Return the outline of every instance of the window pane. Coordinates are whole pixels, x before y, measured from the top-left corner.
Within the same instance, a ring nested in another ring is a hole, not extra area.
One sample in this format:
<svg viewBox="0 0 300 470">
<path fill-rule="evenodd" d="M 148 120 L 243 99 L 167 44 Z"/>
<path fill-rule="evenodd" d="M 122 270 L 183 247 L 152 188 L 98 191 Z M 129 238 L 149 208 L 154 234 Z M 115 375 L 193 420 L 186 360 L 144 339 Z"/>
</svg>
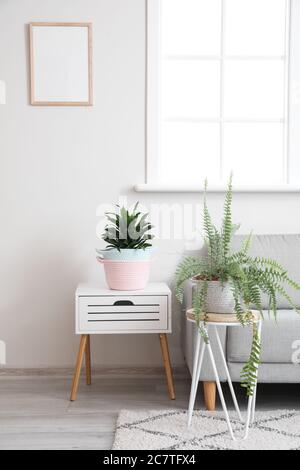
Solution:
<svg viewBox="0 0 300 470">
<path fill-rule="evenodd" d="M 202 187 L 205 177 L 209 177 L 210 181 L 215 181 L 219 179 L 219 171 L 220 167 L 219 162 L 219 124 L 187 123 L 164 123 L 162 130 L 162 146 L 161 169 L 160 176 L 162 181 L 168 182 L 185 183 L 195 183 Z"/>
<path fill-rule="evenodd" d="M 225 53 L 229 55 L 283 55 L 285 42 L 285 16 L 286 0 L 226 0 L 225 17 Z"/>
<path fill-rule="evenodd" d="M 221 0 L 162 0 L 162 50 L 164 54 L 206 54 L 211 55 L 220 53 L 221 15 Z"/>
<path fill-rule="evenodd" d="M 174 60 L 168 60 L 163 62 L 162 71 L 162 113 L 164 117 L 218 117 L 220 109 L 220 65 L 219 61 Z"/>
<path fill-rule="evenodd" d="M 280 60 L 264 60 L 232 61 L 225 61 L 224 76 L 224 112 L 226 117 L 275 119 L 284 117 L 284 61 Z"/>
<path fill-rule="evenodd" d="M 232 124 L 227 123 L 224 127 L 224 174 L 226 175 L 233 171 L 235 183 L 237 185 L 245 183 L 250 185 L 263 184 L 272 184 L 283 183 L 283 143 L 284 129 L 283 124 L 258 123 L 256 124 Z"/>
</svg>

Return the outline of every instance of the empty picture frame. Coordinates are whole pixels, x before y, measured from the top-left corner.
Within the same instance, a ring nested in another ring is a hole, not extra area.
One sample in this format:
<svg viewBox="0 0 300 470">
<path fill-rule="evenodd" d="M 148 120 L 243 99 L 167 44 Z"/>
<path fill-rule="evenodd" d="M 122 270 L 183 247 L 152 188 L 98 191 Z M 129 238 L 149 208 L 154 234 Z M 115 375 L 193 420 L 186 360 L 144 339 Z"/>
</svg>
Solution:
<svg viewBox="0 0 300 470">
<path fill-rule="evenodd" d="M 35 22 L 29 24 L 30 38 L 30 58 L 31 80 L 31 104 L 38 106 L 91 106 L 93 102 L 92 75 L 92 23 L 61 23 Z"/>
</svg>

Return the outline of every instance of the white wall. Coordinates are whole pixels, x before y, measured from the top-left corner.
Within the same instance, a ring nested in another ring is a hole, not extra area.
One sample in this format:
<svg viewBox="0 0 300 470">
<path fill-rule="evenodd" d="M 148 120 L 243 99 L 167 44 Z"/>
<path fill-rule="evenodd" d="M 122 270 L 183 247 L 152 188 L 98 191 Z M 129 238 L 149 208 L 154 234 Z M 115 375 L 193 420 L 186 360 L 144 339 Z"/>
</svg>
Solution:
<svg viewBox="0 0 300 470">
<path fill-rule="evenodd" d="M 7 343 L 7 367 L 69 366 L 74 363 L 78 340 L 74 334 L 74 290 L 78 282 L 92 280 L 101 284 L 103 280 L 101 268 L 94 259 L 94 248 L 97 243 L 95 232 L 97 223 L 96 210 L 98 205 L 104 202 L 115 202 L 120 194 L 128 196 L 131 202 L 138 198 L 146 205 L 154 202 L 173 203 L 201 203 L 200 195 L 192 194 L 137 195 L 131 189 L 133 184 L 144 181 L 145 133 L 145 0 L 0 0 L 0 79 L 5 80 L 7 88 L 7 104 L 0 107 L 0 214 L 1 218 L 0 253 L 0 339 Z M 92 21 L 94 29 L 94 86 L 95 104 L 93 108 L 33 107 L 29 105 L 28 57 L 27 24 L 32 21 Z M 235 219 L 243 224 L 243 232 L 252 228 L 259 233 L 300 233 L 299 207 L 300 194 L 239 194 L 234 198 Z M 116 336 L 93 338 L 93 362 L 102 365 L 155 365 L 161 362 L 157 338 L 153 336 L 133 337 Z M 162 251 L 153 268 L 152 278 L 170 282 L 183 248 L 183 242 L 163 242 L 157 243 Z M 179 309 L 177 305 L 174 309 L 174 333 L 171 339 L 171 355 L 174 363 L 181 364 Z M 210 195 L 212 212 L 219 217 L 222 195 Z"/>
</svg>

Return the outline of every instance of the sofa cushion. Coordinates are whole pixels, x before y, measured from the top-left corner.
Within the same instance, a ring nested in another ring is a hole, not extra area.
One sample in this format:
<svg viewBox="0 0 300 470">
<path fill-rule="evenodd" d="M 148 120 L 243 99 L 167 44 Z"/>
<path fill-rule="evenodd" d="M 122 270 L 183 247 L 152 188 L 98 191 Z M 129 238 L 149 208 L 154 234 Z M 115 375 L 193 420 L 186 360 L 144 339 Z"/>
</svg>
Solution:
<svg viewBox="0 0 300 470">
<path fill-rule="evenodd" d="M 300 235 L 258 235 L 253 237 L 252 244 L 249 253 L 252 256 L 256 257 L 256 256 L 275 259 L 285 268 L 292 279 L 300 284 Z M 287 291 L 292 298 L 296 305 L 296 306 L 300 308 L 300 292 L 288 286 Z M 232 247 L 233 251 L 237 251 L 240 247 L 244 236 L 235 236 L 232 243 Z M 278 309 L 286 309 L 290 308 L 288 302 L 282 297 L 278 295 Z M 268 309 L 268 297 L 263 295 L 263 308 Z"/>
<path fill-rule="evenodd" d="M 259 368 L 258 381 L 260 383 L 283 383 L 285 384 L 290 383 L 300 383 L 300 365 L 290 364 L 286 364 L 271 363 L 267 364 L 261 364 Z M 241 371 L 244 366 L 240 363 L 229 363 L 228 366 L 230 374 L 232 381 L 240 383 L 241 379 Z M 292 399 L 291 389 L 287 388 L 283 393 L 291 394 Z M 288 400 L 288 396 L 284 395 L 283 400 Z M 261 389 L 258 394 L 261 395 Z M 268 393 L 266 389 L 265 393 Z"/>
<path fill-rule="evenodd" d="M 292 356 L 295 351 L 295 346 L 299 349 L 300 331 L 300 316 L 294 310 L 278 310 L 277 321 L 268 317 L 268 312 L 264 311 L 264 318 L 262 334 L 262 346 L 261 363 L 292 363 Z M 243 363 L 248 360 L 250 351 L 252 334 L 251 328 L 245 327 L 228 328 L 227 339 L 227 358 L 228 362 L 239 363 Z"/>
</svg>

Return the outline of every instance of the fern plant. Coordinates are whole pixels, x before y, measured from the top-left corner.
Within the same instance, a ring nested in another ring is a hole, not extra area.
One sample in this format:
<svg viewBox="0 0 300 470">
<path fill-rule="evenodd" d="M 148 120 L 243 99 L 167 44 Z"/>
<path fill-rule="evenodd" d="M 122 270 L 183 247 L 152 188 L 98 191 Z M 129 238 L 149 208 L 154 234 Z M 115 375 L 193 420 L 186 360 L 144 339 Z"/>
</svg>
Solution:
<svg viewBox="0 0 300 470">
<path fill-rule="evenodd" d="M 142 214 L 138 209 L 138 201 L 134 207 L 133 211 L 129 212 L 125 207 L 120 207 L 116 205 L 117 209 L 116 213 L 108 212 L 105 214 L 109 223 L 105 227 L 102 239 L 107 243 L 106 250 L 116 249 L 119 251 L 122 249 L 144 249 L 151 247 L 152 245 L 151 241 L 153 237 L 149 232 L 153 227 L 147 220 L 148 214 Z"/>
<path fill-rule="evenodd" d="M 225 198 L 222 223 L 219 229 L 213 224 L 207 205 L 207 182 L 205 182 L 203 213 L 204 238 L 207 248 L 207 255 L 200 258 L 190 257 L 183 260 L 177 268 L 175 281 L 177 297 L 182 303 L 184 282 L 192 278 L 202 281 L 193 296 L 193 307 L 196 321 L 201 335 L 207 343 L 208 337 L 206 325 L 207 317 L 207 311 L 206 302 L 208 285 L 210 281 L 220 281 L 223 286 L 226 282 L 230 285 L 234 301 L 234 311 L 239 322 L 244 326 L 253 326 L 253 338 L 250 356 L 242 371 L 241 377 L 242 386 L 246 388 L 248 397 L 253 395 L 257 370 L 260 360 L 260 354 L 261 346 L 257 326 L 253 321 L 252 308 L 259 311 L 263 317 L 262 294 L 267 294 L 269 301 L 269 310 L 276 318 L 278 294 L 282 296 L 287 300 L 291 307 L 299 313 L 286 289 L 288 285 L 300 291 L 300 286 L 289 277 L 285 269 L 276 261 L 271 259 L 258 257 L 251 257 L 248 253 L 251 243 L 252 234 L 246 237 L 238 252 L 232 253 L 231 248 L 232 237 L 240 226 L 232 223 L 232 175 L 229 181 Z"/>
</svg>

